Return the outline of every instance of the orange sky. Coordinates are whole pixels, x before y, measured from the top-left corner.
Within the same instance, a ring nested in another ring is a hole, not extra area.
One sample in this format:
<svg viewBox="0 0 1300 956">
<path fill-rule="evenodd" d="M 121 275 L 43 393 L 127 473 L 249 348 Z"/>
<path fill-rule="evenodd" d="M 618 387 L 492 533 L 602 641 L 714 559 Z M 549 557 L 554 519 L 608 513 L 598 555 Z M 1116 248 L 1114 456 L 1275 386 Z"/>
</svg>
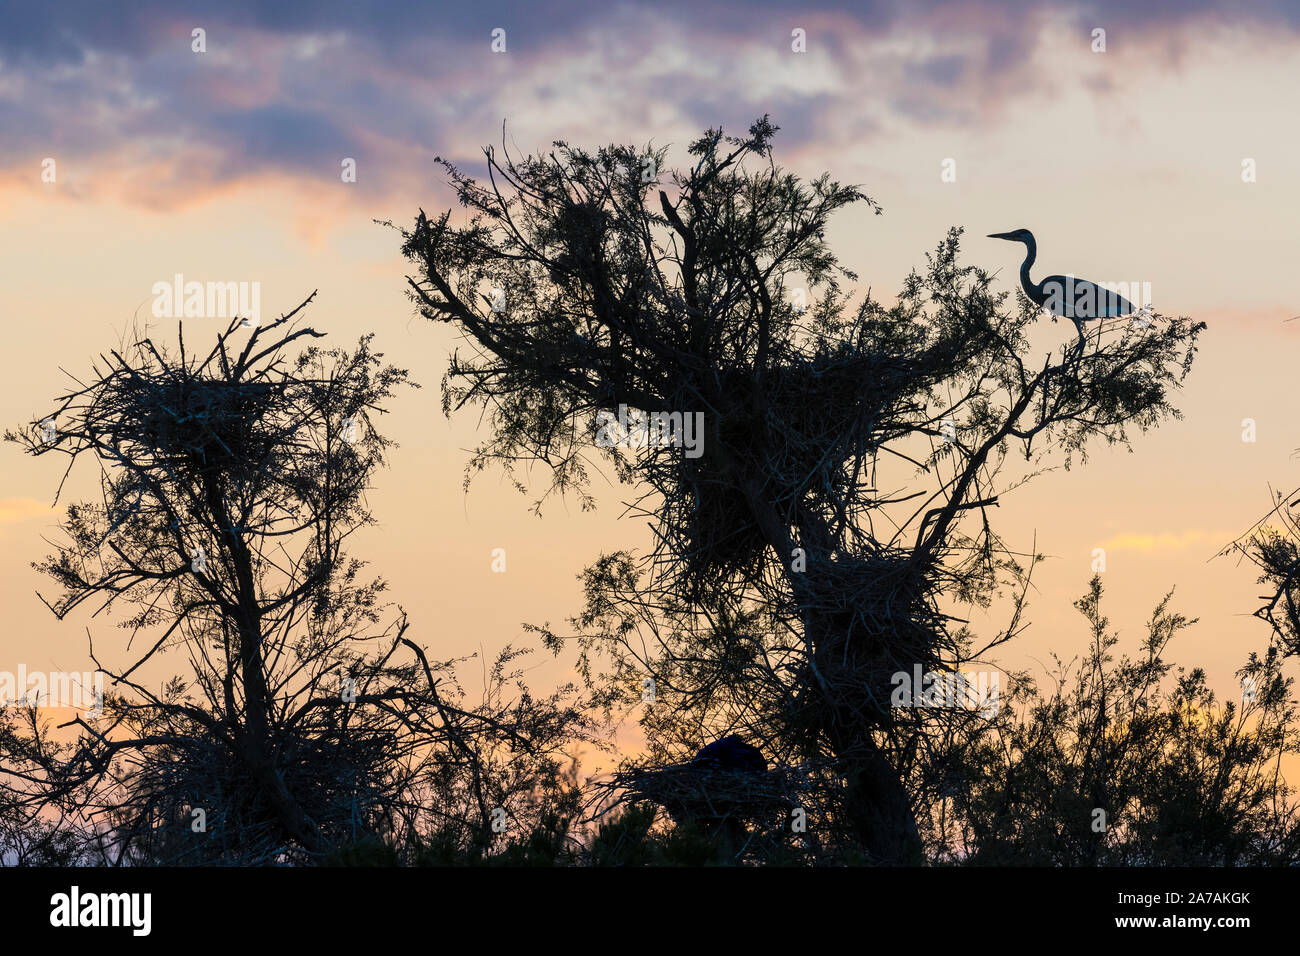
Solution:
<svg viewBox="0 0 1300 956">
<path fill-rule="evenodd" d="M 1201 620 L 1171 651 L 1179 663 L 1204 665 L 1220 695 L 1238 696 L 1232 672 L 1268 635 L 1252 617 L 1260 591 L 1248 569 L 1210 557 L 1268 509 L 1268 489 L 1300 486 L 1293 372 L 1300 332 L 1293 288 L 1297 247 L 1291 213 L 1300 203 L 1300 154 L 1293 79 L 1300 67 L 1300 41 L 1285 22 L 1183 18 L 1130 23 L 1114 14 L 1106 54 L 1090 51 L 1091 21 L 1069 6 L 1008 26 L 1016 42 L 997 60 L 978 4 L 951 4 L 951 17 L 896 15 L 882 26 L 841 13 L 765 13 L 770 28 L 727 35 L 725 21 L 679 7 L 654 18 L 626 4 L 530 43 L 532 25 L 514 29 L 512 53 L 493 56 L 483 29 L 446 68 L 385 60 L 383 38 L 339 25 L 291 30 L 241 22 L 214 36 L 207 61 L 188 53 L 188 24 L 166 21 L 138 49 L 108 49 L 52 78 L 0 47 L 0 125 L 41 107 L 53 117 L 47 126 L 31 118 L 0 154 L 0 309 L 10 328 L 0 359 L 0 418 L 13 426 L 42 411 L 67 381 L 58 369 L 81 372 L 149 302 L 152 283 L 171 278 L 261 281 L 263 316 L 285 311 L 319 288 L 308 318 L 340 345 L 373 331 L 378 345 L 426 387 L 394 400 L 386 431 L 401 443 L 371 500 L 380 525 L 356 541 L 412 617 L 414 635 L 446 656 L 523 641 L 522 622 L 559 622 L 580 608 L 576 574 L 601 551 L 644 544 L 645 528 L 616 517 L 630 490 L 605 487 L 595 515 L 554 503 L 540 520 L 495 471 L 461 492 L 466 450 L 478 441 L 474 416 L 445 420 L 438 391 L 453 335 L 412 315 L 395 234 L 371 221 L 442 209 L 450 198 L 429 158 L 438 153 L 471 160 L 476 144 L 499 141 L 502 118 L 519 150 L 542 148 L 552 140 L 672 144 L 672 158 L 709 122 L 739 128 L 764 111 L 786 129 L 776 140 L 776 159 L 800 172 L 861 183 L 886 213 L 845 212 L 830 234 L 844 262 L 885 299 L 953 224 L 968 228 L 964 256 L 1015 281 L 1019 247 L 983 238 L 986 233 L 1028 226 L 1039 238 L 1037 274 L 1072 273 L 1100 281 L 1150 282 L 1155 309 L 1210 323 L 1176 421 L 1136 441 L 1133 453 L 1097 448 L 1087 467 L 1046 475 L 1004 499 L 998 515 L 1008 543 L 1052 556 L 1037 575 L 1027 634 L 1000 657 L 1012 668 L 1082 652 L 1087 634 L 1070 604 L 1087 586 L 1094 547 L 1107 549 L 1108 614 L 1134 647 L 1151 606 L 1174 585 L 1177 609 Z M 81 618 L 57 623 L 34 595 L 60 462 L 28 459 L 10 445 L 0 448 L 0 669 L 83 669 L 86 626 L 108 643 L 110 625 Z M 201 129 L 215 102 L 230 114 L 316 98 L 341 137 L 307 153 L 219 154 L 148 120 L 151 95 L 173 107 L 194 95 L 189 127 Z M 99 73 L 114 80 L 101 111 L 83 88 L 67 115 L 92 125 L 83 137 L 60 129 L 50 90 Z M 338 83 L 349 103 L 331 115 L 325 93 L 303 93 L 284 52 L 309 65 L 337 55 Z M 569 677 L 566 664 L 537 656 L 534 678 L 542 687 Z M 361 155 L 357 184 L 340 182 L 339 161 Z M 808 53 L 790 52 L 789 26 L 807 29 Z M 58 182 L 41 183 L 42 157 L 57 158 Z M 507 549 L 508 572 L 491 573 L 491 550 Z M 1046 325 L 1044 342 L 1064 342 L 1073 329 Z M 1242 419 L 1257 421 L 1257 442 L 1241 441 Z M 941 163 L 956 160 L 957 182 L 941 181 Z M 1257 182 L 1241 181 L 1245 158 L 1256 161 Z M 89 488 L 94 474 L 84 469 L 72 487 Z"/>
</svg>

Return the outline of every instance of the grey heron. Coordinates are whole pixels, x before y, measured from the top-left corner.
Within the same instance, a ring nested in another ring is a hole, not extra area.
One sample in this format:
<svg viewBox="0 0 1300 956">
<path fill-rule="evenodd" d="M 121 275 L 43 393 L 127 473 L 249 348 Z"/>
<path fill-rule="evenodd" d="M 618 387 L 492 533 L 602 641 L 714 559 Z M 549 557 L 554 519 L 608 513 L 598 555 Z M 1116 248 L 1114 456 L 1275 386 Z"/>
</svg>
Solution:
<svg viewBox="0 0 1300 956">
<path fill-rule="evenodd" d="M 1027 253 L 1020 269 L 1021 283 L 1027 298 L 1056 315 L 1072 320 L 1079 334 L 1078 351 L 1082 351 L 1085 340 L 1082 323 L 1091 319 L 1126 316 L 1134 311 L 1134 306 L 1120 295 L 1095 283 L 1071 276 L 1053 275 L 1046 277 L 1042 282 L 1034 283 L 1029 271 L 1036 258 L 1036 240 L 1029 230 L 1022 228 L 1010 232 L 991 234 L 987 237 L 1024 243 Z"/>
</svg>

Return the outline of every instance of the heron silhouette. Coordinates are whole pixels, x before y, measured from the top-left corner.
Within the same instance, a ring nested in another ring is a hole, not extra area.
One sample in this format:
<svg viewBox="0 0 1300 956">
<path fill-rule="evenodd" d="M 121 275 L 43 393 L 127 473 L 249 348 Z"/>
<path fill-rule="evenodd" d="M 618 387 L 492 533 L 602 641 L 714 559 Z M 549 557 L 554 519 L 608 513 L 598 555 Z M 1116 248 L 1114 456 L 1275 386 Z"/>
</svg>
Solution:
<svg viewBox="0 0 1300 956">
<path fill-rule="evenodd" d="M 1036 241 L 1031 231 L 1021 228 L 1007 233 L 989 234 L 989 238 L 1020 242 L 1026 246 L 1026 256 L 1020 268 L 1020 277 L 1023 290 L 1029 299 L 1053 314 L 1053 320 L 1058 316 L 1072 320 L 1079 335 L 1077 351 L 1081 353 L 1085 343 L 1083 322 L 1099 318 L 1120 317 L 1134 312 L 1134 306 L 1122 296 L 1093 282 L 1069 276 L 1053 275 L 1046 277 L 1042 282 L 1034 283 L 1030 276 L 1030 269 L 1036 258 Z"/>
</svg>

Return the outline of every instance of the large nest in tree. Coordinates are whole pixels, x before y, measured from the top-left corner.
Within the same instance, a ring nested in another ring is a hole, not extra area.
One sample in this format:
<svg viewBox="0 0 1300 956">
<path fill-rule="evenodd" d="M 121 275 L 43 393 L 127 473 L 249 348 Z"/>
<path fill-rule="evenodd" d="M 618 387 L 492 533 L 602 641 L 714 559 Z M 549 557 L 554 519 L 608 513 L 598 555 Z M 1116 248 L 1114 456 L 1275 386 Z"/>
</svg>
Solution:
<svg viewBox="0 0 1300 956">
<path fill-rule="evenodd" d="M 615 773 L 603 786 L 606 791 L 619 794 L 615 803 L 647 801 L 663 807 L 676 823 L 694 822 L 709 826 L 729 819 L 755 823 L 765 826 L 787 819 L 791 808 L 799 802 L 792 797 L 794 790 L 782 771 L 770 770 L 760 773 L 701 766 L 696 760 L 657 768 L 635 768 Z"/>
<path fill-rule="evenodd" d="M 279 386 L 265 382 L 231 382 L 223 380 L 167 377 L 153 378 L 136 377 L 121 390 L 123 421 L 130 424 L 127 434 L 142 446 L 158 452 L 168 450 L 179 460 L 201 468 L 218 466 L 225 470 L 263 460 L 272 449 L 276 439 L 260 426 L 276 396 Z"/>
<path fill-rule="evenodd" d="M 704 412 L 703 455 L 687 458 L 679 448 L 662 449 L 647 456 L 644 473 L 663 496 L 661 533 L 666 552 L 681 560 L 681 583 L 691 589 L 753 579 L 761 572 L 769 542 L 756 521 L 743 483 L 752 476 L 763 476 L 755 492 L 773 505 L 786 525 L 798 525 L 797 514 L 803 508 L 830 514 L 858 495 L 856 464 L 868 458 L 891 418 L 887 411 L 896 400 L 898 369 L 847 347 L 827 348 L 813 356 L 795 354 L 767 369 L 759 382 L 750 368 L 720 369 L 721 406 Z M 696 388 L 683 386 L 672 402 L 673 408 L 699 408 Z M 787 563 L 793 556 L 783 554 L 778 559 Z"/>
<path fill-rule="evenodd" d="M 918 664 L 925 671 L 941 669 L 943 652 L 948 647 L 947 619 L 936 606 L 933 579 L 923 574 L 903 551 L 881 551 L 860 557 L 833 559 L 810 554 L 807 573 L 800 577 L 797 598 L 813 649 L 817 676 L 828 692 L 826 697 L 843 719 L 846 706 L 869 725 L 880 726 L 891 722 L 891 694 L 896 673 L 911 675 Z"/>
</svg>

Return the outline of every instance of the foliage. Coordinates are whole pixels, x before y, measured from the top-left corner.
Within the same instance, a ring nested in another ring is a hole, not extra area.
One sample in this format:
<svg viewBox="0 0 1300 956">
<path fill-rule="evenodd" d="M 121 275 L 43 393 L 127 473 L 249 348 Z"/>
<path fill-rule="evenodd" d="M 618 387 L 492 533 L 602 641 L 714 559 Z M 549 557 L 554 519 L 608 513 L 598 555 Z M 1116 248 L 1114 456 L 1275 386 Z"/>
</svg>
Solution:
<svg viewBox="0 0 1300 956">
<path fill-rule="evenodd" d="M 1165 657 L 1171 640 L 1196 622 L 1170 610 L 1170 594 L 1154 608 L 1138 655 L 1114 656 L 1118 638 L 1101 612 L 1102 582 L 1095 576 L 1088 591 L 1075 605 L 1088 622 L 1092 642 L 1085 657 L 1065 665 L 1058 659 L 1051 690 L 1044 693 L 1023 677 L 1013 701 L 991 728 L 951 742 L 945 793 L 933 806 L 931 840 L 935 858 L 954 862 L 1003 865 L 1293 865 L 1300 860 L 1300 819 L 1293 792 L 1282 779 L 1282 763 L 1300 753 L 1292 679 L 1281 676 L 1279 654 L 1252 655 L 1240 674 L 1244 689 L 1242 702 L 1218 702 L 1200 668 L 1175 670 Z"/>
<path fill-rule="evenodd" d="M 375 427 L 386 402 L 407 380 L 407 372 L 383 363 L 367 335 L 353 351 L 293 347 L 323 335 L 298 321 L 294 312 L 245 334 L 234 321 L 208 353 L 188 353 L 182 331 L 175 354 L 141 334 L 130 348 L 104 356 L 88 381 L 57 400 L 53 441 L 39 425 L 6 436 L 36 455 L 58 454 L 99 464 L 101 500 L 68 505 L 63 542 L 38 567 L 61 589 L 48 605 L 60 619 L 86 604 L 96 615 L 121 611 L 129 663 L 113 666 L 92 645 L 91 658 L 113 684 L 100 709 L 53 730 L 35 707 L 0 716 L 0 796 L 16 814 L 58 819 L 61 832 L 76 834 L 87 858 L 116 863 L 262 863 L 319 861 L 347 847 L 408 841 L 429 830 L 456 827 L 463 852 L 482 854 L 490 844 L 489 812 L 499 806 L 527 825 L 535 791 L 558 781 L 566 747 L 583 737 L 586 724 L 569 687 L 535 698 L 521 682 L 520 652 L 506 647 L 492 666 L 480 705 L 471 705 L 456 678 L 457 661 L 432 659 L 408 634 L 406 614 L 386 601 L 386 583 L 361 577 L 365 565 L 344 551 L 350 536 L 373 522 L 364 498 L 392 443 Z M 157 687 L 140 675 L 165 662 L 180 666 Z"/>
<path fill-rule="evenodd" d="M 408 283 L 421 314 L 463 332 L 468 353 L 454 355 L 444 386 L 444 408 L 481 407 L 492 433 L 469 462 L 469 475 L 495 461 L 511 474 L 519 462 L 548 465 L 551 493 L 572 493 L 591 508 L 588 482 L 598 463 L 638 489 L 631 511 L 648 518 L 658 544 L 650 555 L 605 554 L 586 574 L 586 608 L 574 621 L 591 686 L 612 712 L 638 706 L 642 678 L 654 678 L 662 701 L 644 719 L 653 764 L 676 761 L 712 737 L 741 730 L 777 764 L 800 769 L 819 789 L 815 803 L 844 824 L 867 857 L 884 862 L 915 862 L 921 849 L 909 784 L 928 757 L 929 715 L 888 706 L 891 675 L 914 667 L 949 673 L 1015 635 L 1031 562 L 1009 552 L 993 529 L 990 512 L 1019 480 L 1001 474 L 1016 453 L 1036 468 L 1051 454 L 1068 467 L 1097 442 L 1118 444 L 1178 413 L 1171 401 L 1189 370 L 1203 324 L 1160 316 L 1143 329 L 1115 320 L 1099 326 L 1088 351 L 1059 348 L 1056 362 L 1029 358 L 1028 330 L 1039 316 L 1025 299 L 1012 309 L 984 271 L 959 262 L 960 230 L 952 230 L 888 308 L 867 295 L 854 305 L 845 286 L 858 278 L 839 264 L 826 239 L 830 216 L 857 203 L 881 211 L 861 190 L 822 175 L 808 182 L 776 165 L 771 149 L 776 129 L 765 116 L 739 139 L 711 129 L 689 146 L 690 167 L 665 171 L 666 150 L 612 145 L 593 152 L 558 141 L 549 153 L 516 158 L 487 149 L 485 183 L 445 164 L 468 221 L 419 213 L 402 246 L 418 273 Z M 599 425 L 626 411 L 704 416 L 702 455 L 687 455 L 681 441 L 610 441 Z M 962 606 L 987 605 L 1004 588 L 1014 596 L 1008 627 L 979 643 L 962 624 Z M 540 628 L 553 649 L 565 637 Z"/>
</svg>

